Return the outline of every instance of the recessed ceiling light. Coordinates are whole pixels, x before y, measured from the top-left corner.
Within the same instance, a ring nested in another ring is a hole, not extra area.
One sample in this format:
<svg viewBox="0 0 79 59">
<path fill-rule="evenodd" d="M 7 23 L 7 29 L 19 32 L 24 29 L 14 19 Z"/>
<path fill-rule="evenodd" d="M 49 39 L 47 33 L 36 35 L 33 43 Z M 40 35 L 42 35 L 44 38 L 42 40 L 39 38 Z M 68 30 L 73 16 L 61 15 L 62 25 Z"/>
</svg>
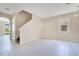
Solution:
<svg viewBox="0 0 79 59">
<path fill-rule="evenodd" d="M 9 8 L 5 8 L 6 11 L 10 11 L 10 9 Z"/>
<path fill-rule="evenodd" d="M 66 5 L 71 5 L 71 3 L 66 3 Z"/>
<path fill-rule="evenodd" d="M 72 16 L 77 17 L 78 17 L 78 14 L 75 14 Z"/>
</svg>

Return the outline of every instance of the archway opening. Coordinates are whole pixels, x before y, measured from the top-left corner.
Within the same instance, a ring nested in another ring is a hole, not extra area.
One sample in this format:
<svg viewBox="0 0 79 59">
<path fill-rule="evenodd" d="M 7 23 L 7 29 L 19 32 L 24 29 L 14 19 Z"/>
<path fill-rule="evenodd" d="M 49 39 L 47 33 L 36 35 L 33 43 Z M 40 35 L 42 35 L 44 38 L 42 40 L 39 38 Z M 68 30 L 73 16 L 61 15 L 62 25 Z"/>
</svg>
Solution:
<svg viewBox="0 0 79 59">
<path fill-rule="evenodd" d="M 0 17 L 0 36 L 6 35 L 10 35 L 10 20 L 9 19 L 4 17 Z"/>
<path fill-rule="evenodd" d="M 10 19 L 9 19 L 5 17 L 0 17 L 0 43 L 1 41 L 0 46 L 0 51 L 4 51 L 10 49 L 11 47 L 10 34 L 11 30 L 10 26 L 11 28 L 10 23 Z"/>
</svg>

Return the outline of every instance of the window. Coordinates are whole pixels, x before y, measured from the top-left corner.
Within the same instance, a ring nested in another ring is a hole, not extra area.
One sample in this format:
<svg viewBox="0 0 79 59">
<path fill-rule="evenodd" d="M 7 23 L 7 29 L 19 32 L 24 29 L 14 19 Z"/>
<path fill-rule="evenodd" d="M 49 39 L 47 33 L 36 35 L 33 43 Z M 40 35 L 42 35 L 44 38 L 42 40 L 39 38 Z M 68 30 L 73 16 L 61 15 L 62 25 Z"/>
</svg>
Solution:
<svg viewBox="0 0 79 59">
<path fill-rule="evenodd" d="M 60 30 L 63 31 L 67 31 L 67 25 L 61 25 Z"/>
<path fill-rule="evenodd" d="M 65 19 L 60 19 L 59 22 L 59 32 L 68 32 L 68 31 L 69 27 L 68 29 L 69 23 L 69 19 L 67 18 Z"/>
</svg>

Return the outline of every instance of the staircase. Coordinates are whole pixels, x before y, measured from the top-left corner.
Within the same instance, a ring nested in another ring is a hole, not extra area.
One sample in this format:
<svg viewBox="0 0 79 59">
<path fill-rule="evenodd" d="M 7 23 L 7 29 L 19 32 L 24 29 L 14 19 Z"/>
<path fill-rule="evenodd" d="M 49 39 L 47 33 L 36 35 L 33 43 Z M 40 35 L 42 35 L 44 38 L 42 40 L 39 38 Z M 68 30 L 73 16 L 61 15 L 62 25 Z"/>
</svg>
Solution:
<svg viewBox="0 0 79 59">
<path fill-rule="evenodd" d="M 32 15 L 32 19 L 20 28 L 20 44 L 28 43 L 29 42 L 40 39 L 40 36 L 42 29 L 43 26 L 42 19 L 36 16 Z"/>
<path fill-rule="evenodd" d="M 21 11 L 15 15 L 14 19 L 13 19 L 15 22 L 15 41 L 19 43 L 21 43 L 17 41 L 20 41 L 20 34 L 19 29 L 26 24 L 32 19 L 32 14 L 29 13 L 23 10 Z"/>
</svg>

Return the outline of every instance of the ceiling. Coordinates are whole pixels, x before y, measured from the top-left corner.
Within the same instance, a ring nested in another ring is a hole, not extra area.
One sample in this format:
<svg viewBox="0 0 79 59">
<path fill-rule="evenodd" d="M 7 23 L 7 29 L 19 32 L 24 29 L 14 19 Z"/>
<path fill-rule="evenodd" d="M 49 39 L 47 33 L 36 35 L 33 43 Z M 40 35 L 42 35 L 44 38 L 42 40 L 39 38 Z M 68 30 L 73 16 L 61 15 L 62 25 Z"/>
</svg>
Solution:
<svg viewBox="0 0 79 59">
<path fill-rule="evenodd" d="M 12 14 L 21 10 L 24 10 L 33 14 L 42 18 L 45 18 L 58 15 L 70 12 L 73 12 L 79 10 L 79 5 L 77 2 L 76 4 L 74 3 L 75 4 L 69 3 L 0 3 L 0 11 L 3 12 L 7 13 Z"/>
</svg>

